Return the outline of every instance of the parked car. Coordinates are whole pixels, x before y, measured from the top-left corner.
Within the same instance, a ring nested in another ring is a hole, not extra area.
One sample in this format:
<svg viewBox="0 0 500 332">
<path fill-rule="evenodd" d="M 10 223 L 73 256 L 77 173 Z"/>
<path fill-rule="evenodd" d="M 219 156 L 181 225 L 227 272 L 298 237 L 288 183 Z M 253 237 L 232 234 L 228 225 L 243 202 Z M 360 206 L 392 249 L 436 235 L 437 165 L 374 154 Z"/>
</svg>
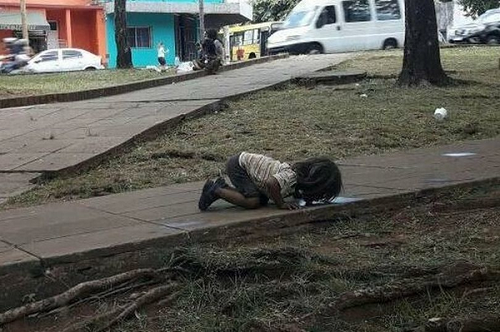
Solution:
<svg viewBox="0 0 500 332">
<path fill-rule="evenodd" d="M 290 13 L 279 30 L 269 37 L 267 47 L 271 54 L 286 52 L 294 54 L 329 53 L 377 49 L 387 49 L 400 47 L 404 45 L 405 30 L 404 7 L 404 0 L 366 0 L 354 1 L 332 0 L 302 0 Z"/>
<path fill-rule="evenodd" d="M 52 49 L 41 52 L 32 58 L 24 69 L 25 71 L 37 73 L 62 72 L 73 71 L 91 70 L 104 69 L 101 57 L 81 49 L 69 48 L 62 49 Z"/>
<path fill-rule="evenodd" d="M 449 38 L 449 43 L 471 43 L 496 44 L 500 44 L 500 8 L 498 9 L 493 9 L 486 12 L 473 22 L 462 26 L 452 28 Z"/>
</svg>

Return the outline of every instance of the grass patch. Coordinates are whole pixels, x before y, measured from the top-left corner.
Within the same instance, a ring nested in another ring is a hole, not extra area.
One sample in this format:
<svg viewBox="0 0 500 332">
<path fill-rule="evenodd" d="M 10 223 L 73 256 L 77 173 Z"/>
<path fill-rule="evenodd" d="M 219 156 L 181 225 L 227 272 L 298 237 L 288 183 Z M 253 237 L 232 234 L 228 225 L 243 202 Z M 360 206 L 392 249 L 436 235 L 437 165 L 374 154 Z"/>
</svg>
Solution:
<svg viewBox="0 0 500 332">
<path fill-rule="evenodd" d="M 470 83 L 445 88 L 429 87 L 410 89 L 396 87 L 394 79 L 371 78 L 356 85 L 327 87 L 320 86 L 312 90 L 294 86 L 278 91 L 264 91 L 231 103 L 226 111 L 183 123 L 178 128 L 154 141 L 139 144 L 128 153 L 108 161 L 96 168 L 84 173 L 43 182 L 33 190 L 9 201 L 7 207 L 37 204 L 50 201 L 82 198 L 205 179 L 216 174 L 223 168 L 226 158 L 241 151 L 263 153 L 285 161 L 292 162 L 313 156 L 326 155 L 336 159 L 452 143 L 460 141 L 495 137 L 500 134 L 500 97 L 498 93 L 500 74 L 498 67 L 498 48 L 480 48 L 442 49 L 443 64 L 451 76 Z M 366 69 L 371 75 L 394 75 L 398 73 L 402 59 L 402 51 L 369 52 L 340 65 L 339 69 L 354 68 Z M 450 118 L 443 122 L 436 122 L 432 114 L 438 106 L 449 109 Z"/>
<path fill-rule="evenodd" d="M 81 91 L 92 89 L 103 88 L 123 84 L 173 75 L 175 71 L 171 70 L 161 73 L 155 71 L 147 70 L 129 69 L 131 70 L 103 70 L 61 73 L 45 74 L 15 75 L 0 75 L 0 98 L 8 98 L 43 94 L 54 93 L 63 93 Z"/>
</svg>

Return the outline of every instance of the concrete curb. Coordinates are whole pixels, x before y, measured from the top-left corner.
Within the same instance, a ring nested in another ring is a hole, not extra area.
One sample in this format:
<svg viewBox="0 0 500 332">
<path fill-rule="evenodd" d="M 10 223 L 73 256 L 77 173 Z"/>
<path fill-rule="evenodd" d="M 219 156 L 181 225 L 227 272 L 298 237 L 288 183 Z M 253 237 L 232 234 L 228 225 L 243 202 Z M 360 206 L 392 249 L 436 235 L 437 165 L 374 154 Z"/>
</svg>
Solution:
<svg viewBox="0 0 500 332">
<path fill-rule="evenodd" d="M 104 88 L 64 93 L 48 94 L 32 96 L 19 97 L 4 99 L 0 99 L 0 109 L 5 108 L 18 107 L 63 102 L 69 102 L 86 100 L 116 95 L 139 90 L 177 83 L 207 76 L 206 71 L 199 71 L 190 73 L 171 76 L 114 86 Z M 221 68 L 219 72 L 224 72 L 232 70 L 239 69 L 258 64 L 266 63 L 276 60 L 288 58 L 289 54 L 280 54 L 282 55 L 269 56 L 228 65 Z"/>
<path fill-rule="evenodd" d="M 67 286 L 73 286 L 81 282 L 105 277 L 137 268 L 156 268 L 164 264 L 167 252 L 175 248 L 189 245 L 193 243 L 219 243 L 232 239 L 255 239 L 294 232 L 301 228 L 316 224 L 326 224 L 354 218 L 364 217 L 378 213 L 394 211 L 416 202 L 421 202 L 447 192 L 472 188 L 480 186 L 500 186 L 500 176 L 470 182 L 392 195 L 340 205 L 323 206 L 296 211 L 277 211 L 263 218 L 246 220 L 225 226 L 208 228 L 149 240 L 65 255 L 44 260 L 36 260 L 29 262 L 0 266 L 0 312 L 21 305 L 23 295 L 36 292 L 37 298 L 52 296 L 65 290 Z M 56 280 L 65 280 L 64 286 Z M 44 276 L 50 272 L 51 278 Z"/>
</svg>

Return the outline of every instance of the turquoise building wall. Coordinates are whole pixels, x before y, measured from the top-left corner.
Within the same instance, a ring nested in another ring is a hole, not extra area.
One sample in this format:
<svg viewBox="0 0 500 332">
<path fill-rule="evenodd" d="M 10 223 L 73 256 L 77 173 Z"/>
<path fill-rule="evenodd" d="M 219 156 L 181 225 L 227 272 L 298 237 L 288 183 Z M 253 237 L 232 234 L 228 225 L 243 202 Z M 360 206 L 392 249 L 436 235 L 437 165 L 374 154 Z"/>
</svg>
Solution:
<svg viewBox="0 0 500 332">
<path fill-rule="evenodd" d="M 175 38 L 174 15 L 170 14 L 134 13 L 129 13 L 127 16 L 127 25 L 130 27 L 151 27 L 151 48 L 132 48 L 132 58 L 134 67 L 144 67 L 150 65 L 158 65 L 157 56 L 157 46 L 159 42 L 163 42 L 165 46 L 169 51 L 166 59 L 168 64 L 173 64 L 175 60 Z M 114 16 L 108 14 L 106 23 L 108 55 L 109 54 L 108 64 L 109 68 L 115 68 L 117 51 L 114 33 L 115 33 Z"/>
</svg>

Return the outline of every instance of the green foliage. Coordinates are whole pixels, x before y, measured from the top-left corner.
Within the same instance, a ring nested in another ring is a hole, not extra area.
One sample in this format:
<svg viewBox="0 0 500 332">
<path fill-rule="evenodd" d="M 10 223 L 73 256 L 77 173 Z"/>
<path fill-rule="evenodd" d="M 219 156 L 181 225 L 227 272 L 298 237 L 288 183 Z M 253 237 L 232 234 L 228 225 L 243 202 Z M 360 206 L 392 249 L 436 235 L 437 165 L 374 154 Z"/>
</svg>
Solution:
<svg viewBox="0 0 500 332">
<path fill-rule="evenodd" d="M 459 2 L 464 8 L 467 13 L 473 17 L 476 17 L 482 14 L 486 11 L 490 9 L 499 8 L 500 6 L 500 1 L 496 0 L 460 0 Z"/>
<path fill-rule="evenodd" d="M 286 16 L 300 0 L 253 0 L 254 14 L 254 23 L 273 21 L 278 21 L 283 20 Z"/>
</svg>

